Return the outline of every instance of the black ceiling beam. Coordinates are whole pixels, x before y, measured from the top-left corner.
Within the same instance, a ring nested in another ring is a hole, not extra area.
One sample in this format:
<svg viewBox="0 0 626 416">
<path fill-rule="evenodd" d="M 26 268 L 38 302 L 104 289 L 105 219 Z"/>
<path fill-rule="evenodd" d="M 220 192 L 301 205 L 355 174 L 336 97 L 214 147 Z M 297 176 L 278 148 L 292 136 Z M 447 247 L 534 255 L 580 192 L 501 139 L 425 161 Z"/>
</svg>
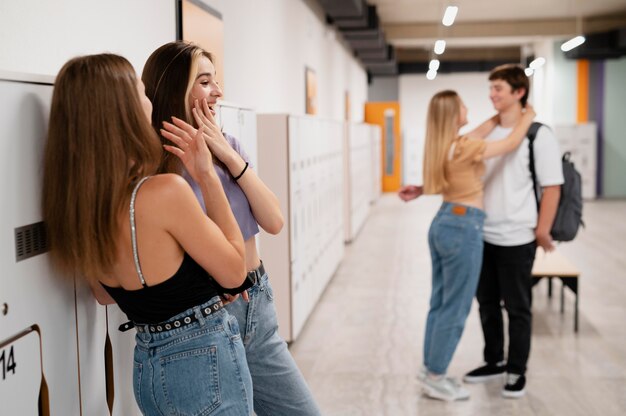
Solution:
<svg viewBox="0 0 626 416">
<path fill-rule="evenodd" d="M 376 76 L 381 75 L 394 75 L 398 74 L 398 64 L 394 61 L 387 61 L 389 62 L 373 63 L 367 64 L 366 67 L 367 71 L 372 75 Z"/>
<path fill-rule="evenodd" d="M 351 31 L 380 31 L 380 22 L 376 10 L 376 6 L 366 6 L 364 15 L 357 17 L 359 18 L 343 19 L 336 19 L 334 22 L 335 26 L 342 31 L 346 32 Z"/>
<path fill-rule="evenodd" d="M 581 45 L 569 51 L 564 53 L 565 57 L 569 59 L 586 59 L 593 60 L 614 59 L 626 55 L 626 28 L 622 28 L 605 32 L 585 35 L 586 41 Z"/>
<path fill-rule="evenodd" d="M 341 18 L 352 18 L 360 16 L 364 14 L 364 10 L 367 6 L 364 0 L 318 0 L 327 15 L 333 20 Z"/>
<path fill-rule="evenodd" d="M 440 63 L 440 68 L 436 71 L 439 73 L 470 72 L 490 72 L 494 67 L 511 62 L 508 60 L 478 60 L 476 61 L 444 61 Z M 398 64 L 398 74 L 425 74 L 429 69 L 429 62 L 403 62 Z"/>
<path fill-rule="evenodd" d="M 376 62 L 394 60 L 395 62 L 395 55 L 394 48 L 389 45 L 385 45 L 384 47 L 375 49 L 365 49 L 357 50 L 356 53 L 357 57 L 362 60 L 365 64 L 369 62 Z"/>
</svg>

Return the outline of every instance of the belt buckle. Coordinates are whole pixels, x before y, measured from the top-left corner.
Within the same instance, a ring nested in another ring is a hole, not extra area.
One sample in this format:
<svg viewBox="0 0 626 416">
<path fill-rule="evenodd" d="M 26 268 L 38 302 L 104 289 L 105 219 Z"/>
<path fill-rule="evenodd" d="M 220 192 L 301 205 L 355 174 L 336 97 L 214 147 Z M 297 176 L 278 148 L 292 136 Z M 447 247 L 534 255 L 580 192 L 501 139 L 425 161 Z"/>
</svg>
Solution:
<svg viewBox="0 0 626 416">
<path fill-rule="evenodd" d="M 259 279 L 258 273 L 258 269 L 251 270 L 253 271 L 248 272 L 247 276 L 248 280 L 252 282 L 252 285 L 258 284 L 257 283 Z"/>
</svg>

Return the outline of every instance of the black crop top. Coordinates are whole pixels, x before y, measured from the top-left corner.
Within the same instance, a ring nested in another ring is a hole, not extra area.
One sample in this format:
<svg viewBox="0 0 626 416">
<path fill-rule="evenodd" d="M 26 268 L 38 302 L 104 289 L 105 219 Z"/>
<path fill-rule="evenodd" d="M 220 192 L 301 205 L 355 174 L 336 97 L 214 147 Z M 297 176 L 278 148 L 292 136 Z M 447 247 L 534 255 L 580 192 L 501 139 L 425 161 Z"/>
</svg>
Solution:
<svg viewBox="0 0 626 416">
<path fill-rule="evenodd" d="M 130 320 L 136 323 L 147 324 L 160 323 L 194 306 L 202 304 L 219 294 L 217 282 L 194 260 L 185 251 L 182 263 L 174 275 L 165 281 L 153 286 L 148 286 L 144 278 L 139 260 L 137 246 L 135 216 L 135 200 L 139 187 L 150 177 L 145 177 L 137 183 L 131 196 L 130 209 L 131 240 L 135 265 L 138 277 L 142 284 L 143 288 L 131 291 L 120 287 L 111 287 L 102 285 Z"/>
<path fill-rule="evenodd" d="M 172 277 L 158 285 L 142 287 L 142 289 L 129 291 L 120 287 L 111 287 L 102 285 L 115 301 L 130 320 L 137 323 L 150 324 L 163 322 L 176 315 L 194 306 L 202 304 L 219 294 L 214 281 L 207 272 L 186 253 L 180 267 Z"/>
</svg>

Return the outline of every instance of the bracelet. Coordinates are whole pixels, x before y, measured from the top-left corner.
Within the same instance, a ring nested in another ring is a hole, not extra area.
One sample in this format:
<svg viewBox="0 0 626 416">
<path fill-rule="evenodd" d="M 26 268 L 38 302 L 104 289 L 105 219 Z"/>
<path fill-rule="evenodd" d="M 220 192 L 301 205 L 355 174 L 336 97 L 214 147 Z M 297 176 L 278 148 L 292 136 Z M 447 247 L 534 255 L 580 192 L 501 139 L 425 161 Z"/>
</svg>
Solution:
<svg viewBox="0 0 626 416">
<path fill-rule="evenodd" d="M 247 169 L 250 163 L 246 162 L 244 167 L 240 174 L 238 176 L 234 177 L 234 180 L 237 181 L 241 178 Z"/>
</svg>

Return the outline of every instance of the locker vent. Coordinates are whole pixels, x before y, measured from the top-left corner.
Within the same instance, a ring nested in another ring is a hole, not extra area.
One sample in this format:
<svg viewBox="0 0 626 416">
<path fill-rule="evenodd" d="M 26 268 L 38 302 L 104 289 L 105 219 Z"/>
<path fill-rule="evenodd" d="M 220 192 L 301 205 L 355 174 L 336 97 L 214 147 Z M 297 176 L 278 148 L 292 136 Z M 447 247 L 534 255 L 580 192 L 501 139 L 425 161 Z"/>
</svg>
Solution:
<svg viewBox="0 0 626 416">
<path fill-rule="evenodd" d="M 44 253 L 49 250 L 46 235 L 45 227 L 43 222 L 39 222 L 32 224 L 16 228 L 15 229 L 15 237 L 16 261 L 18 262 L 37 255 Z"/>
</svg>

